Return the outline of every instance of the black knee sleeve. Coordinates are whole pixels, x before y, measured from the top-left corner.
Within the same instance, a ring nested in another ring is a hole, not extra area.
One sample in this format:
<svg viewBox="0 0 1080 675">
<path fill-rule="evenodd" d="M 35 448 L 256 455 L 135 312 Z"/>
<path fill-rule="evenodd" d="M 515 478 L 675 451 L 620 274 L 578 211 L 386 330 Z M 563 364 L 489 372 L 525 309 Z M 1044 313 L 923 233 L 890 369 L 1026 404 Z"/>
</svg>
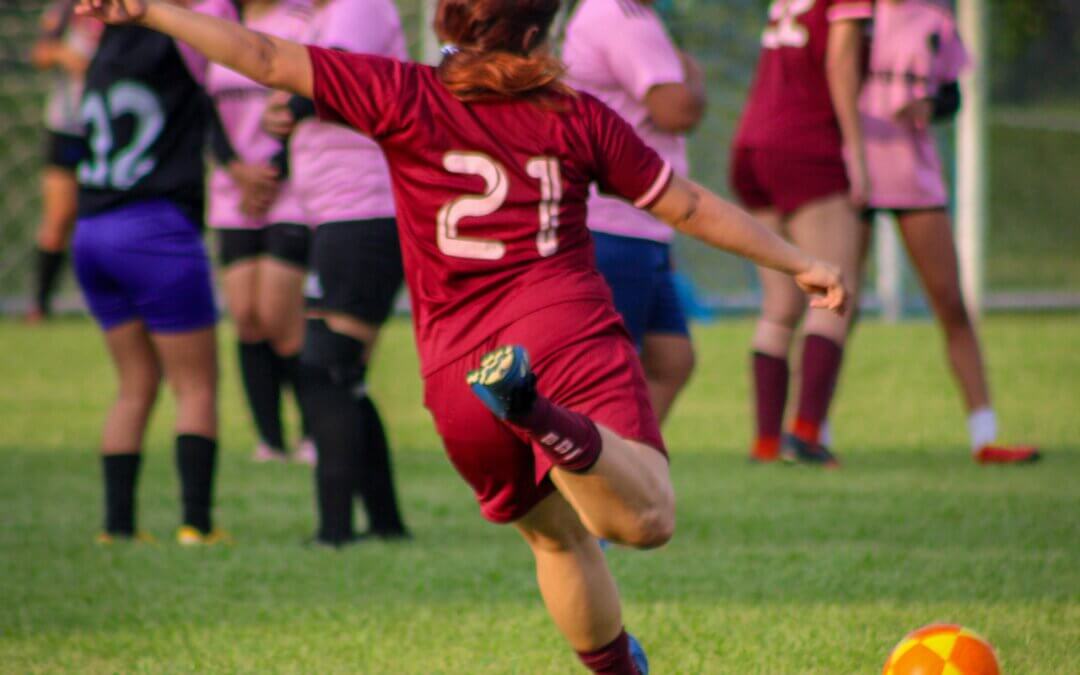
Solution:
<svg viewBox="0 0 1080 675">
<path fill-rule="evenodd" d="M 346 387 L 355 398 L 363 398 L 366 394 L 365 385 L 366 371 L 364 342 L 331 330 L 323 319 L 308 319 L 301 361 L 306 365 L 324 369 L 335 384 Z"/>
</svg>

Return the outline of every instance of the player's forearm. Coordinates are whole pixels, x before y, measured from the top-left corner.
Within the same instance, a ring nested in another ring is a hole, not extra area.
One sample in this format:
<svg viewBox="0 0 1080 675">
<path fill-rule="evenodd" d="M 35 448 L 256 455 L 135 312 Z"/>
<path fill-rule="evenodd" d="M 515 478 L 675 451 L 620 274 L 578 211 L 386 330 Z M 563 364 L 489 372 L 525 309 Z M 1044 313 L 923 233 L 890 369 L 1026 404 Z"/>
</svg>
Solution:
<svg viewBox="0 0 1080 675">
<path fill-rule="evenodd" d="M 156 0 L 150 3 L 140 23 L 188 44 L 207 58 L 269 87 L 310 97 L 312 81 L 310 59 L 305 48 L 301 45 L 250 30 L 239 24 L 191 11 L 169 3 Z"/>
<path fill-rule="evenodd" d="M 863 39 L 861 23 L 856 21 L 841 21 L 833 24 L 830 29 L 826 57 L 826 77 L 831 99 L 840 129 L 844 145 L 849 152 L 861 155 L 863 151 L 863 137 L 858 105 L 858 101 L 862 83 L 862 61 Z"/>
<path fill-rule="evenodd" d="M 807 271 L 813 261 L 809 256 L 760 223 L 740 208 L 687 179 L 676 177 L 669 188 L 652 209 L 652 213 L 683 233 L 696 238 L 714 247 L 725 250 L 750 260 L 760 265 L 793 275 Z"/>
</svg>

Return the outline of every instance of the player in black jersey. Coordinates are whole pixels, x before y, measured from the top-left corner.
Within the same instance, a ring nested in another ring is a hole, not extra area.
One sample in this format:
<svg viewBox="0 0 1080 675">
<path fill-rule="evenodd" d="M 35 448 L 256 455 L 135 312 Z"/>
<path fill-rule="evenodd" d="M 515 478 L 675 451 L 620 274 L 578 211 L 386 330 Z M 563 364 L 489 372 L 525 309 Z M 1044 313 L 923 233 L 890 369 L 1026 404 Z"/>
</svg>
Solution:
<svg viewBox="0 0 1080 675">
<path fill-rule="evenodd" d="M 87 131 L 89 156 L 78 165 L 79 213 L 73 247 L 76 274 L 90 309 L 100 325 L 119 378 L 119 393 L 106 419 L 102 443 L 106 512 L 102 543 L 141 536 L 135 528 L 135 494 L 145 428 L 163 375 L 176 397 L 176 459 L 181 485 L 184 517 L 176 539 L 187 546 L 223 542 L 228 536 L 212 527 L 211 506 L 217 451 L 215 310 L 208 258 L 201 239 L 203 202 L 203 148 L 209 104 L 199 82 L 207 62 L 164 35 L 136 26 L 107 26 L 88 70 L 80 114 Z"/>
</svg>

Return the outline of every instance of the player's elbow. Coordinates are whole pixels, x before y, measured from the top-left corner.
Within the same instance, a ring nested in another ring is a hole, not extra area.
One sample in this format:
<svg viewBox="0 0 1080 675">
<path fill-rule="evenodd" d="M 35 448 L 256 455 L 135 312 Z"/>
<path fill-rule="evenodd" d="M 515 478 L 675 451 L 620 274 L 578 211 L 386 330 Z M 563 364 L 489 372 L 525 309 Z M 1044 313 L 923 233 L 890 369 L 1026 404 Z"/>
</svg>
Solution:
<svg viewBox="0 0 1080 675">
<path fill-rule="evenodd" d="M 688 133 L 697 127 L 703 119 L 707 107 L 705 97 L 684 84 L 671 84 L 655 87 L 650 91 L 646 99 L 646 105 L 652 125 L 665 132 L 676 134 Z"/>
</svg>

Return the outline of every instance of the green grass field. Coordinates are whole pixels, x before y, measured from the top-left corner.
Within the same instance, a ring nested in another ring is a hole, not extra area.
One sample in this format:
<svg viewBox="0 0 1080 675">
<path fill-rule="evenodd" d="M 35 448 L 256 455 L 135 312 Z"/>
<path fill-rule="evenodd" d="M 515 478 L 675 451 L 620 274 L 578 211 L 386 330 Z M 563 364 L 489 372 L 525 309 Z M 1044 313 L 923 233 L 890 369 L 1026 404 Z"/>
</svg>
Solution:
<svg viewBox="0 0 1080 675">
<path fill-rule="evenodd" d="M 1040 442 L 1048 449 L 1045 463 L 1027 468 L 979 468 L 967 458 L 963 415 L 946 371 L 934 327 L 926 322 L 891 326 L 868 322 L 859 328 L 833 420 L 845 468 L 829 473 L 780 466 L 750 467 L 743 457 L 749 434 L 746 358 L 749 324 L 743 320 L 698 329 L 699 371 L 667 429 L 679 502 L 679 529 L 673 542 L 660 552 L 609 552 L 625 599 L 627 625 L 644 640 L 656 673 L 875 673 L 893 644 L 907 631 L 934 620 L 956 621 L 977 629 L 997 644 L 1006 673 L 1079 673 L 1080 651 L 1080 316 L 992 317 L 983 329 L 1006 437 Z M 0 671 L 7 673 L 572 673 L 577 664 L 542 611 L 527 550 L 512 531 L 482 522 L 469 492 L 445 460 L 420 397 L 412 342 L 406 322 L 394 322 L 378 356 L 373 388 L 389 422 L 404 503 L 416 540 L 409 544 L 368 544 L 340 553 L 302 547 L 314 521 L 310 470 L 296 466 L 255 466 L 246 459 L 254 441 L 238 393 L 231 347 L 227 351 L 218 518 L 238 538 L 234 548 L 184 551 L 169 541 L 178 508 L 169 439 L 170 401 L 163 400 L 149 439 L 141 495 L 142 526 L 163 541 L 155 546 L 94 546 L 101 513 L 95 440 L 114 385 L 98 334 L 85 320 L 66 320 L 40 329 L 0 322 L 0 559 Z"/>
</svg>

